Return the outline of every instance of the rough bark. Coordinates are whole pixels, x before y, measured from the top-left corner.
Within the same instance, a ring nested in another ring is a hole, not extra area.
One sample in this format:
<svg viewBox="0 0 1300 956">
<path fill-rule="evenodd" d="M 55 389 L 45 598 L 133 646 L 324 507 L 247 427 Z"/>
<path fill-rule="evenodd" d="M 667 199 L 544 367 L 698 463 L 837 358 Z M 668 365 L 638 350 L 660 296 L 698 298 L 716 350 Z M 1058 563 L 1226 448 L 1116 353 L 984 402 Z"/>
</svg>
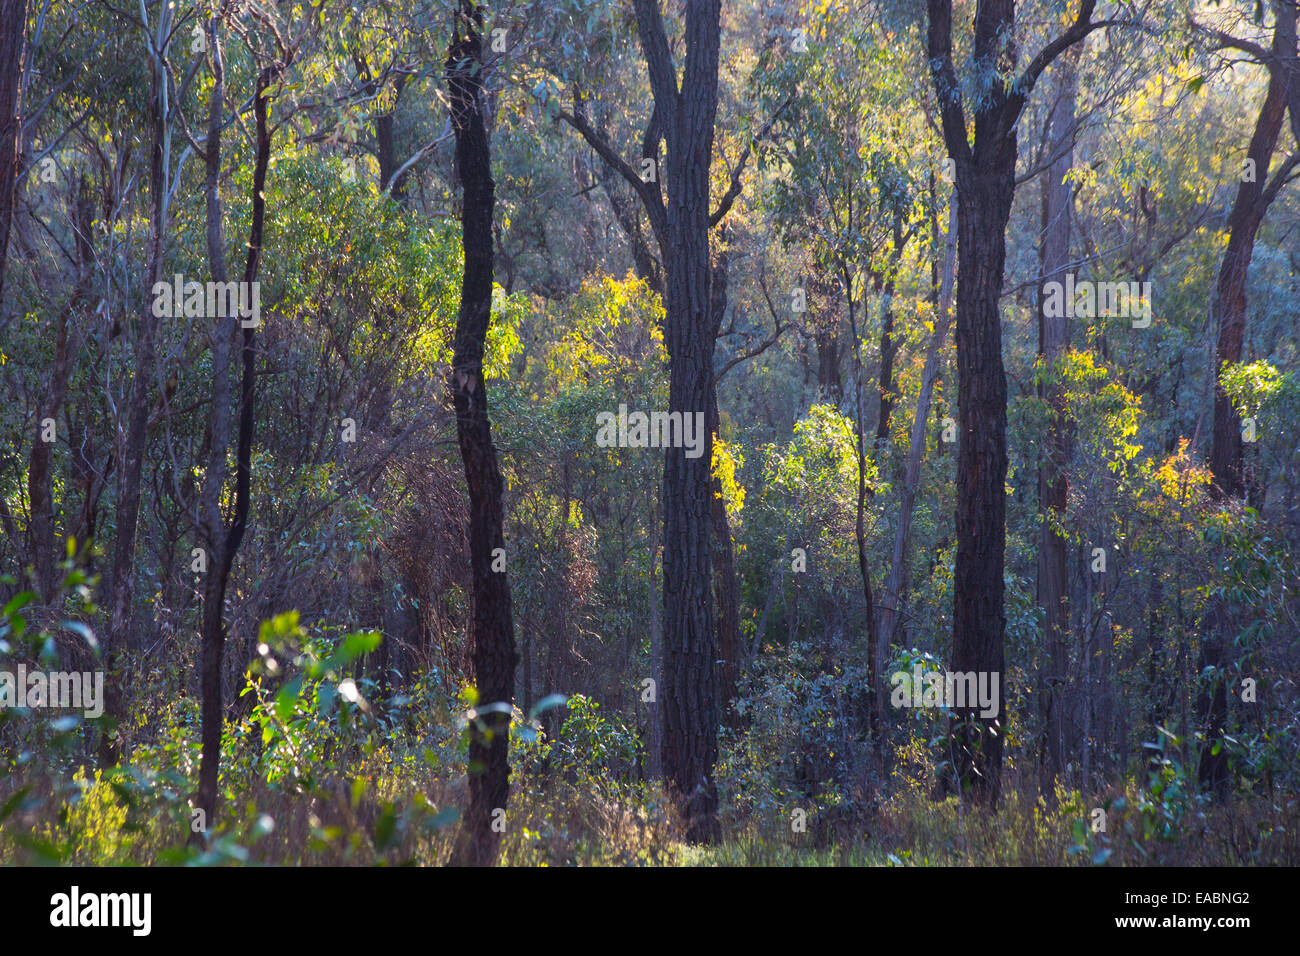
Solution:
<svg viewBox="0 0 1300 956">
<path fill-rule="evenodd" d="M 1258 230 L 1277 190 L 1269 188 L 1268 172 L 1286 112 L 1286 76 L 1281 69 L 1272 71 L 1267 92 L 1256 121 L 1247 154 L 1257 171 L 1252 181 L 1240 181 L 1228 221 L 1228 242 L 1217 278 L 1215 298 L 1218 328 L 1215 359 L 1217 371 L 1241 361 L 1245 325 L 1247 277 Z M 1221 498 L 1235 498 L 1243 495 L 1241 420 L 1216 377 L 1211 465 L 1214 486 Z M 1274 51 L 1284 56 L 1289 42 L 1290 56 L 1295 57 L 1296 13 L 1279 3 L 1273 42 Z"/>
<path fill-rule="evenodd" d="M 576 95 L 574 114 L 560 114 L 629 183 L 644 205 L 664 266 L 665 339 L 670 362 L 669 411 L 708 416 L 717 328 L 710 306 L 709 229 L 723 219 L 738 188 L 738 173 L 719 207 L 710 214 L 710 165 L 717 105 L 720 22 L 720 0 L 693 0 L 685 5 L 684 56 L 681 87 L 657 0 L 634 0 L 638 29 L 654 101 L 654 116 L 641 153 L 653 156 L 661 139 L 666 146 L 666 175 L 648 183 L 586 120 Z M 712 772 L 717 757 L 718 695 L 712 585 L 711 433 L 707 429 L 701 456 L 689 459 L 682 448 L 666 449 L 661 499 L 664 524 L 663 579 L 663 683 L 658 697 L 663 709 L 663 761 L 666 782 L 687 825 L 687 839 L 706 842 L 717 838 L 717 795 Z M 660 180 L 667 180 L 668 195 L 665 203 Z"/>
<path fill-rule="evenodd" d="M 657 110 L 662 119 L 666 141 L 668 198 L 661 251 L 666 273 L 666 344 L 670 359 L 669 409 L 684 414 L 708 413 L 716 326 L 710 307 L 709 216 L 710 187 L 709 176 L 717 101 L 720 12 L 719 0 L 697 0 L 685 6 L 685 71 L 680 91 L 657 0 L 635 0 L 638 25 Z M 712 773 L 717 756 L 718 702 L 711 560 L 712 437 L 707 430 L 702 455 L 688 459 L 685 448 L 667 448 L 663 475 L 664 545 L 664 689 L 664 773 L 687 822 L 687 838 L 698 841 L 717 839 L 717 795 Z"/>
<path fill-rule="evenodd" d="M 472 575 L 470 636 L 475 684 L 482 705 L 511 704 L 517 660 L 509 585 L 506 573 L 492 571 L 493 551 L 504 548 L 502 481 L 491 434 L 483 359 L 490 319 L 493 278 L 493 236 L 494 192 L 488 138 L 483 115 L 481 11 L 472 0 L 461 0 L 444 70 L 456 143 L 456 168 L 463 192 L 462 223 L 464 266 L 450 383 L 456 412 L 458 441 L 469 493 L 469 541 Z M 500 842 L 496 811 L 505 812 L 509 793 L 508 737 L 509 711 L 480 713 L 472 724 L 468 758 L 469 798 L 453 858 L 460 865 L 489 866 L 495 862 Z"/>
<path fill-rule="evenodd" d="M 1098 26 L 1090 21 L 1096 0 L 1083 0 L 1075 21 L 1041 50 L 1018 76 L 1011 75 L 1017 60 L 1014 0 L 990 0 L 976 7 L 973 35 L 973 69 L 991 77 L 987 91 L 973 105 L 974 140 L 969 142 L 964 104 L 952 54 L 952 0 L 928 0 L 927 46 L 947 150 L 955 165 L 959 209 L 956 335 L 960 442 L 958 453 L 952 671 L 1004 674 L 1004 611 L 1006 431 L 1006 380 L 1001 351 L 1000 301 L 1005 263 L 1005 231 L 1014 194 L 1017 151 L 1016 123 L 1037 80 L 1051 62 Z M 1000 678 L 997 716 L 981 717 L 977 707 L 957 708 L 949 731 L 950 753 L 956 783 L 976 800 L 996 804 L 1001 792 L 1005 683 Z"/>
</svg>

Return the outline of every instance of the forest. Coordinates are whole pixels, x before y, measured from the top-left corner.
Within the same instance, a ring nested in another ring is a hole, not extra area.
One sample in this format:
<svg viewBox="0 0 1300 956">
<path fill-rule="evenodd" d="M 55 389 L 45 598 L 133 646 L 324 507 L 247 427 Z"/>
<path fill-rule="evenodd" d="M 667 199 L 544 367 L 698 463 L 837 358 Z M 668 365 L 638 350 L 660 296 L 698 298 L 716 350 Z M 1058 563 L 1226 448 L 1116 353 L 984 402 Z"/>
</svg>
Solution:
<svg viewBox="0 0 1300 956">
<path fill-rule="evenodd" d="M 1300 864 L 1300 3 L 1283 0 L 2 0 L 0 30 L 0 865 L 1242 867 Z"/>
</svg>

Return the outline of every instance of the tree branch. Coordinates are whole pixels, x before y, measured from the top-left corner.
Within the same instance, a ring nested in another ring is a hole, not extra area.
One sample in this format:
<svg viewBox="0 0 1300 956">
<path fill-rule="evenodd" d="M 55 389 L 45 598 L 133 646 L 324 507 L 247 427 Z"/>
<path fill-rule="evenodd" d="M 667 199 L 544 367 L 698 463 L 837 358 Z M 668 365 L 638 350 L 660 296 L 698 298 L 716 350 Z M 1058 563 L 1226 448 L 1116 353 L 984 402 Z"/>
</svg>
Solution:
<svg viewBox="0 0 1300 956">
<path fill-rule="evenodd" d="M 634 0 L 639 35 L 647 65 L 650 82 L 657 111 L 661 113 L 661 121 L 670 143 L 674 137 L 678 111 L 679 95 L 676 78 L 676 71 L 667 40 L 658 0 Z"/>
</svg>

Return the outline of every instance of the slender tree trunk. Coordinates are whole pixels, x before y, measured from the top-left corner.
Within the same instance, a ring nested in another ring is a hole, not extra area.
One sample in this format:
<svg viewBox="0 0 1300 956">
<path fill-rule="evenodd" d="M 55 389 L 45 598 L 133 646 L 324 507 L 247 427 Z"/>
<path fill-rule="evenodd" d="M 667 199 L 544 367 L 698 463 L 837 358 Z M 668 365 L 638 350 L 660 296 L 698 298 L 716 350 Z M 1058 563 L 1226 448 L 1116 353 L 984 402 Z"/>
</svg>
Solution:
<svg viewBox="0 0 1300 956">
<path fill-rule="evenodd" d="M 69 300 L 59 314 L 54 358 L 46 394 L 37 411 L 37 430 L 29 461 L 28 473 L 30 549 L 34 573 L 33 587 L 42 602 L 51 603 L 56 599 L 58 588 L 55 571 L 55 511 L 53 497 L 51 467 L 54 444 L 43 439 L 44 421 L 58 418 L 77 351 L 68 329 L 73 316 L 82 308 L 94 271 L 93 252 L 90 245 L 92 222 L 91 198 L 82 179 L 70 199 L 70 217 L 73 222 L 78 276 Z"/>
<path fill-rule="evenodd" d="M 3 15 L 0 19 L 0 304 L 3 299 L 9 237 L 16 205 L 17 177 L 22 151 L 22 112 L 21 93 L 24 70 L 24 51 L 27 20 L 27 0 L 3 0 Z"/>
<path fill-rule="evenodd" d="M 841 263 L 840 271 L 847 304 L 854 363 L 854 420 L 857 466 L 857 494 L 855 510 L 855 541 L 867 623 L 867 684 L 875 691 L 868 695 L 869 729 L 877 751 L 877 759 L 883 766 L 884 756 L 883 726 L 884 722 L 884 682 L 880 672 L 883 662 L 879 657 L 878 627 L 865 532 L 865 510 L 869 492 L 866 477 L 866 444 L 862 394 L 863 372 L 861 357 L 861 339 L 858 331 L 852 275 L 847 263 Z"/>
<path fill-rule="evenodd" d="M 161 274 L 167 224 L 167 157 L 170 152 L 169 100 L 168 81 L 163 63 L 155 57 L 152 64 L 152 112 L 153 138 L 150 165 L 151 214 L 146 269 L 139 293 L 142 299 L 134 347 L 135 367 L 126 411 L 127 421 L 124 435 L 118 425 L 118 468 L 116 524 L 111 583 L 109 587 L 109 628 L 103 645 L 108 673 L 105 696 L 106 731 L 100 741 L 100 760 L 113 765 L 119 758 L 118 744 L 108 731 L 121 721 L 124 701 L 120 689 L 125 677 L 118 673 L 130 628 L 134 585 L 136 543 L 147 427 L 155 377 L 157 317 L 153 316 L 151 291 Z M 172 8 L 161 7 L 155 38 L 165 38 L 171 34 Z"/>
<path fill-rule="evenodd" d="M 251 451 L 255 422 L 255 384 L 256 328 L 231 319 L 227 322 L 219 319 L 213 342 L 213 404 L 211 415 L 212 462 L 209 466 L 218 475 L 209 486 L 206 475 L 201 511 L 210 558 L 209 576 L 205 579 L 200 670 L 202 746 L 198 803 L 210 827 L 215 821 L 223 718 L 222 663 L 225 639 L 224 600 L 230 573 L 245 533 L 251 497 Z M 209 257 L 215 280 L 226 273 L 221 227 L 222 213 L 216 190 L 220 164 L 219 126 L 224 108 L 224 71 L 216 17 L 209 24 L 209 47 L 212 52 L 215 81 L 210 104 L 207 168 Z M 258 280 L 265 216 L 265 192 L 270 153 L 267 88 L 281 66 L 265 67 L 258 75 L 254 98 L 256 141 L 250 233 L 243 280 L 247 285 Z M 230 435 L 229 347 L 236 325 L 241 325 L 241 371 L 234 513 L 229 529 L 225 526 L 218 502 L 227 472 L 224 463 Z"/>
<path fill-rule="evenodd" d="M 940 358 L 951 319 L 957 254 L 958 226 L 958 206 L 955 194 L 951 198 L 943 268 L 933 332 L 927 350 L 917 405 L 911 426 L 909 450 L 903 480 L 889 573 L 886 582 L 880 612 L 877 660 L 886 662 L 895 636 L 901 605 L 907 590 L 907 552 L 926 443 L 926 429 L 930 414 L 934 386 L 939 374 Z M 876 689 L 882 699 L 881 708 L 883 713 L 884 681 L 877 681 Z"/>
<path fill-rule="evenodd" d="M 1059 62 L 1048 121 L 1047 149 L 1054 158 L 1044 173 L 1041 202 L 1039 313 L 1039 364 L 1048 381 L 1039 383 L 1038 392 L 1047 405 L 1049 418 L 1043 458 L 1039 466 L 1038 487 L 1040 526 L 1037 570 L 1038 602 L 1044 613 L 1044 641 L 1046 662 L 1039 675 L 1039 705 L 1044 739 L 1041 791 L 1050 798 L 1055 792 L 1055 780 L 1064 766 L 1063 699 L 1069 656 L 1069 614 L 1066 566 L 1068 537 L 1064 526 L 1068 497 L 1067 465 L 1071 450 L 1064 386 L 1057 379 L 1057 366 L 1070 345 L 1070 322 L 1068 316 L 1053 317 L 1045 314 L 1046 283 L 1064 281 L 1069 260 L 1073 207 L 1073 186 L 1066 178 L 1073 165 L 1073 141 L 1076 129 L 1075 110 L 1077 95 L 1077 48 Z"/>
<path fill-rule="evenodd" d="M 475 683 L 481 705 L 511 704 L 517 663 L 509 583 L 505 572 L 492 570 L 494 551 L 504 555 L 503 516 L 503 485 L 491 434 L 483 359 L 490 319 L 493 279 L 493 238 L 494 188 L 487 132 L 483 114 L 481 10 L 472 0 L 460 0 L 455 33 L 444 68 L 456 145 L 456 167 L 463 192 L 462 225 L 464 269 L 455 338 L 451 387 L 457 416 L 457 433 L 469 494 L 469 538 L 472 578 L 470 635 Z M 509 793 L 508 736 L 510 712 L 482 712 L 472 724 L 469 752 L 469 799 L 453 858 L 460 865 L 490 866 L 496 861 Z"/>
<path fill-rule="evenodd" d="M 719 659 L 718 700 L 722 710 L 722 721 L 729 726 L 734 726 L 736 716 L 729 704 L 736 695 L 742 652 L 739 631 L 739 589 L 734 561 L 734 551 L 721 479 L 715 476 L 711 478 L 711 499 L 710 506 L 713 548 L 714 593 L 717 625 L 717 642 Z M 714 327 L 719 327 L 727 305 L 728 271 L 727 252 L 721 251 L 712 273 L 710 293 Z M 715 437 L 720 425 L 716 380 L 710 380 L 708 430 Z"/>
</svg>

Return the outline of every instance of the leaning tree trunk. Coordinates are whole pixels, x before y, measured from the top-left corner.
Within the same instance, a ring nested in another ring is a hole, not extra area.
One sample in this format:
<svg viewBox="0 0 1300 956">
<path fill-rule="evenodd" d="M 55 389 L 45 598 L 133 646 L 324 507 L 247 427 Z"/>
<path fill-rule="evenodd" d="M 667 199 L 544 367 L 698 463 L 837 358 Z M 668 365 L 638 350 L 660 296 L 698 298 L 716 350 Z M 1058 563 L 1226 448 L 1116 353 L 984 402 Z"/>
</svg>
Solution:
<svg viewBox="0 0 1300 956">
<path fill-rule="evenodd" d="M 464 267 L 455 338 L 451 386 L 456 413 L 458 441 L 469 491 L 469 543 L 472 573 L 470 637 L 478 699 L 484 705 L 511 704 L 517 660 L 509 586 L 505 572 L 492 571 L 493 552 L 503 548 L 503 485 L 491 435 L 483 360 L 490 319 L 493 278 L 493 240 L 494 184 L 492 179 L 488 138 L 483 115 L 481 11 L 472 0 L 461 0 L 455 35 L 444 67 L 456 146 L 456 167 L 463 191 L 462 232 Z M 472 724 L 469 752 L 469 799 L 453 858 L 460 865 L 492 866 L 497 856 L 509 792 L 508 737 L 509 709 L 480 713 Z"/>
</svg>

